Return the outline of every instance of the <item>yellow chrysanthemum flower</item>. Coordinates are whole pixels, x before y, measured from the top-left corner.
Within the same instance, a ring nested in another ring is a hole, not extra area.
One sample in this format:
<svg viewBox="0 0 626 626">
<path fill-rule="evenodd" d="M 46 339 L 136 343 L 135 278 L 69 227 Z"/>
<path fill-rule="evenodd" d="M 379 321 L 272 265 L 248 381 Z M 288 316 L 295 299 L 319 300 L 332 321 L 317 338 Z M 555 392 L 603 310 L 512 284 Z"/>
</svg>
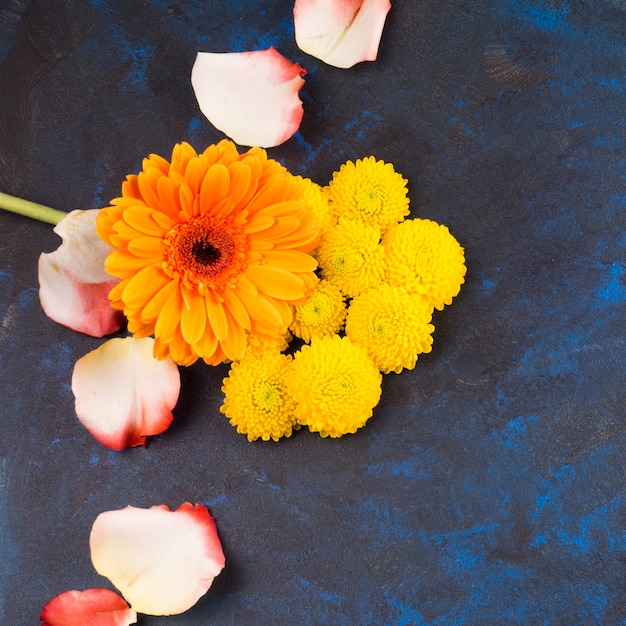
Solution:
<svg viewBox="0 0 626 626">
<path fill-rule="evenodd" d="M 387 262 L 387 280 L 391 285 L 403 287 L 410 293 L 418 293 L 435 308 L 441 311 L 445 305 L 451 304 L 452 300 L 459 292 L 466 273 L 464 250 L 446 227 L 428 219 L 413 219 L 405 221 L 388 231 L 383 238 L 383 245 Z"/>
<path fill-rule="evenodd" d="M 258 357 L 268 351 L 273 353 L 282 352 L 286 350 L 293 337 L 291 333 L 288 329 L 283 335 L 263 335 L 259 334 L 253 335 L 249 335 L 248 340 L 248 344 L 246 350 L 246 356 L 249 354 L 256 354 Z"/>
<path fill-rule="evenodd" d="M 431 352 L 432 348 L 434 326 L 430 323 L 432 318 L 432 307 L 421 296 L 408 294 L 405 290 L 384 283 L 351 300 L 346 322 L 346 335 L 356 344 L 363 346 L 378 368 L 384 373 L 394 372 L 399 373 L 404 369 L 414 369 L 419 354 Z"/>
<path fill-rule="evenodd" d="M 318 245 L 319 233 L 311 212 L 303 200 L 303 185 L 261 149 L 254 148 L 240 155 L 232 142 L 224 140 L 199 154 L 187 143 L 178 144 L 173 149 L 171 162 L 155 154 L 145 159 L 140 174 L 128 176 L 122 187 L 122 195 L 101 211 L 97 223 L 97 233 L 113 250 L 104 264 L 107 272 L 121 280 L 109 293 L 113 307 L 125 311 L 130 332 L 140 337 L 155 335 L 155 356 L 187 365 L 200 358 L 211 364 L 238 360 L 244 355 L 249 335 L 282 337 L 291 319 L 291 305 L 309 296 L 316 283 L 316 261 L 309 253 Z"/>
<path fill-rule="evenodd" d="M 332 226 L 337 222 L 329 202 L 328 195 L 322 187 L 310 179 L 297 176 L 295 178 L 302 183 L 303 191 L 303 200 L 310 210 L 319 230 L 321 236 Z"/>
<path fill-rule="evenodd" d="M 407 180 L 394 170 L 393 165 L 370 157 L 355 162 L 349 161 L 342 165 L 339 171 L 334 173 L 328 188 L 328 193 L 334 214 L 339 218 L 343 217 L 362 221 L 368 224 L 380 227 L 383 232 L 388 228 L 403 220 L 409 212 L 409 201 L 406 188 Z"/>
<path fill-rule="evenodd" d="M 333 227 L 327 232 L 318 249 L 316 255 L 321 268 L 323 277 L 338 286 L 346 297 L 353 297 L 380 283 L 385 278 L 386 266 L 384 249 L 380 243 L 380 229 L 376 226 L 368 225 L 362 222 L 354 220 L 341 219 L 338 224 Z"/>
<path fill-rule="evenodd" d="M 249 441 L 254 441 L 260 438 L 265 441 L 291 436 L 293 430 L 300 428 L 296 422 L 295 409 L 296 405 L 287 388 L 287 378 L 291 370 L 292 357 L 276 352 L 266 351 L 262 355 L 256 354 L 247 355 L 240 361 L 232 364 L 229 375 L 223 381 L 224 403 L 220 408 L 240 434 L 246 434 Z"/>
<path fill-rule="evenodd" d="M 321 280 L 316 287 L 311 297 L 305 303 L 294 306 L 295 313 L 290 328 L 294 335 L 309 343 L 311 340 L 333 335 L 341 330 L 345 321 L 346 307 L 344 298 L 339 288 L 329 281 Z"/>
<path fill-rule="evenodd" d="M 288 385 L 291 394 L 297 403 L 296 417 L 299 424 L 307 425 L 311 431 L 318 432 L 323 437 L 329 436 L 335 438 L 349 433 L 353 433 L 367 422 L 380 398 L 382 376 L 363 348 L 353 343 L 349 338 L 335 335 L 331 337 L 313 340 L 310 345 L 304 345 L 294 358 L 292 372 Z"/>
</svg>

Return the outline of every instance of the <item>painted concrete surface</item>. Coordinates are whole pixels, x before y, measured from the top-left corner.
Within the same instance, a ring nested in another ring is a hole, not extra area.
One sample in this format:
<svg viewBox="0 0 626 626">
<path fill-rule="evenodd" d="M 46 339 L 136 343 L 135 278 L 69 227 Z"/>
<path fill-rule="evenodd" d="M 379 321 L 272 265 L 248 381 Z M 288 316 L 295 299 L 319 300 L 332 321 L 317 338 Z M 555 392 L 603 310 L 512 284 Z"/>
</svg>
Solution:
<svg viewBox="0 0 626 626">
<path fill-rule="evenodd" d="M 420 357 L 414 371 L 385 376 L 382 400 L 365 430 L 333 442 L 303 431 L 278 444 L 248 443 L 219 412 L 224 367 L 193 366 L 183 371 L 183 389 L 172 428 L 145 447 L 114 454 L 99 445 L 75 419 L 70 382 L 74 360 L 102 343 L 51 323 L 41 311 L 37 291 L 37 256 L 60 243 L 49 226 L 0 213 L 0 624 L 34 624 L 46 600 L 67 589 L 109 585 L 90 566 L 88 533 L 98 512 L 126 506 L 203 502 L 216 517 L 228 566 L 192 611 L 174 618 L 141 617 L 139 624 L 405 625 L 626 624 L 626 281 L 626 3 L 620 0 L 395 0 L 385 27 L 378 61 L 339 71 L 300 52 L 294 41 L 290 1 L 5 0 L 0 3 L 0 190 L 64 210 L 104 206 L 149 152 L 166 155 L 182 139 L 201 149 L 223 137 L 200 114 L 188 79 L 196 51 L 242 51 L 272 46 L 308 70 L 302 94 L 306 111 L 298 135 L 269 153 L 293 171 L 325 184 L 344 161 L 372 155 L 391 163 L 410 181 L 411 214 L 445 223 L 467 251 L 468 279 L 454 304 L 436 315 L 433 353 Z"/>
</svg>

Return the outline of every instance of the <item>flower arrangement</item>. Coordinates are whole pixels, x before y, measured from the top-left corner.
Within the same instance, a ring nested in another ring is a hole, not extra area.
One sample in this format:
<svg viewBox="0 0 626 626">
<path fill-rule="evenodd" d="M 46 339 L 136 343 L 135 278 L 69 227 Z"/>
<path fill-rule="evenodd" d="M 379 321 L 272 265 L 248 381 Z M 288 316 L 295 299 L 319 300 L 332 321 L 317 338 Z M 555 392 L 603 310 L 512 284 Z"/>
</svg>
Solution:
<svg viewBox="0 0 626 626">
<path fill-rule="evenodd" d="M 169 428 L 181 386 L 179 369 L 201 360 L 210 365 L 231 364 L 223 383 L 221 412 L 248 441 L 277 441 L 304 427 L 326 439 L 355 433 L 367 423 L 382 395 L 382 375 L 415 368 L 419 355 L 433 350 L 433 311 L 450 304 L 461 288 L 466 272 L 464 250 L 445 226 L 423 218 L 409 219 L 408 181 L 389 164 L 370 156 L 342 164 L 325 186 L 291 173 L 265 151 L 288 140 L 298 129 L 304 111 L 298 93 L 307 71 L 272 49 L 239 53 L 198 53 L 190 78 L 201 112 L 231 139 L 250 148 L 241 152 L 229 138 L 198 152 L 185 141 L 175 145 L 169 159 L 152 153 L 144 159 L 140 173 L 127 175 L 119 195 L 106 208 L 66 213 L 0 194 L 0 207 L 52 223 L 63 244 L 39 259 L 40 302 L 45 313 L 56 322 L 96 337 L 105 337 L 127 326 L 128 336 L 111 338 L 75 363 L 72 382 L 77 418 L 101 444 L 115 451 L 140 445 Z M 204 505 L 186 503 L 174 512 L 164 505 L 103 512 L 94 522 L 90 538 L 92 563 L 123 595 L 106 589 L 70 590 L 52 598 L 40 616 L 48 626 L 89 623 L 134 624 L 138 614 L 171 615 L 187 611 L 207 590 L 226 563 L 214 520 Z M 302 50 L 340 69 L 376 58 L 389 0 L 296 0 L 293 11 L 296 41 Z"/>
</svg>

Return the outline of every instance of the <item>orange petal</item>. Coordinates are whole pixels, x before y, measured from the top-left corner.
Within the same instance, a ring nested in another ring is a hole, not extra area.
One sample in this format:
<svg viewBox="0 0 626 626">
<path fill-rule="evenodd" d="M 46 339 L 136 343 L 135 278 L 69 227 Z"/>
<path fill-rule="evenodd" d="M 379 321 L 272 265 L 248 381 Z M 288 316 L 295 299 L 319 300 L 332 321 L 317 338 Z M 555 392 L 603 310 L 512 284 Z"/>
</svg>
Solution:
<svg viewBox="0 0 626 626">
<path fill-rule="evenodd" d="M 204 356 L 203 359 L 206 364 L 215 366 L 225 362 L 227 358 L 224 352 L 221 347 L 221 344 L 218 342 L 215 350 L 212 355 L 208 356 Z"/>
<path fill-rule="evenodd" d="M 182 335 L 185 341 L 190 344 L 195 344 L 200 340 L 205 330 L 207 319 L 207 313 L 205 305 L 205 299 L 195 291 L 187 290 L 185 299 L 186 305 L 182 307 L 180 323 L 180 327 Z"/>
<path fill-rule="evenodd" d="M 125 278 L 134 274 L 147 265 L 158 262 L 160 259 L 157 257 L 153 258 L 137 257 L 133 255 L 122 252 L 112 252 L 104 261 L 104 269 L 110 274 L 119 278 Z"/>
<path fill-rule="evenodd" d="M 302 279 L 296 275 L 285 270 L 267 265 L 260 265 L 250 264 L 246 270 L 247 277 L 256 285 L 259 290 L 268 295 L 281 300 L 296 300 L 305 296 L 305 285 Z"/>
<path fill-rule="evenodd" d="M 149 302 L 170 280 L 164 273 L 159 264 L 151 264 L 142 269 L 126 282 L 122 295 L 125 305 L 131 308 L 138 308 Z"/>
<path fill-rule="evenodd" d="M 185 173 L 185 179 L 190 190 L 194 196 L 198 195 L 206 173 L 207 173 L 207 164 L 205 159 L 201 159 L 197 157 L 193 157 L 188 164 Z"/>
<path fill-rule="evenodd" d="M 198 342 L 194 343 L 192 347 L 194 353 L 203 358 L 209 358 L 213 356 L 219 344 L 217 339 L 209 323 L 205 328 L 205 332 Z"/>
<path fill-rule="evenodd" d="M 283 216 L 276 219 L 274 224 L 263 232 L 263 238 L 272 242 L 286 238 L 294 233 L 298 233 L 301 229 L 302 219 L 298 216 Z"/>
<path fill-rule="evenodd" d="M 141 317 L 142 321 L 146 322 L 153 321 L 157 319 L 165 303 L 169 298 L 171 294 L 179 289 L 179 281 L 176 277 L 175 279 L 170 279 L 154 296 L 142 310 Z"/>
<path fill-rule="evenodd" d="M 170 177 L 165 176 L 158 179 L 157 186 L 157 192 L 160 199 L 161 200 L 162 212 L 171 219 L 177 221 L 178 215 L 181 209 L 178 186 L 173 181 Z"/>
<path fill-rule="evenodd" d="M 164 243 L 162 237 L 147 236 L 149 237 L 138 237 L 129 242 L 128 246 L 128 250 L 135 255 L 146 258 L 151 258 L 162 257 L 165 249 Z"/>
<path fill-rule="evenodd" d="M 258 181 L 253 178 L 251 168 L 246 164 L 238 161 L 230 164 L 228 167 L 230 175 L 230 186 L 228 194 L 233 200 L 234 207 L 238 209 L 246 205 L 253 196 L 257 189 Z"/>
<path fill-rule="evenodd" d="M 272 226 L 276 223 L 276 219 L 271 215 L 265 215 L 259 216 L 255 214 L 246 221 L 243 232 L 247 235 L 262 231 L 267 229 Z"/>
<path fill-rule="evenodd" d="M 183 299 L 180 288 L 172 290 L 158 314 L 155 327 L 155 336 L 159 337 L 163 342 L 168 342 L 179 326 L 181 310 L 184 306 Z"/>
<path fill-rule="evenodd" d="M 221 164 L 215 164 L 209 168 L 201 184 L 200 193 L 200 201 L 203 211 L 207 211 L 209 207 L 215 206 L 226 197 L 230 186 L 230 176 L 228 168 Z"/>
<path fill-rule="evenodd" d="M 225 306 L 232 316 L 237 324 L 250 331 L 251 325 L 250 318 L 246 309 L 237 295 L 238 294 L 229 288 L 225 288 L 222 294 Z"/>
<path fill-rule="evenodd" d="M 230 314 L 228 310 L 224 310 L 228 321 L 228 333 L 227 338 L 219 342 L 222 348 L 226 357 L 232 361 L 238 361 L 243 357 L 246 349 L 247 341 L 247 336 L 245 331 L 242 326 L 238 324 Z"/>
<path fill-rule="evenodd" d="M 300 200 L 283 200 L 274 203 L 263 208 L 258 211 L 256 215 L 271 215 L 276 218 L 281 217 L 293 217 L 295 216 L 301 219 L 305 216 L 305 208 Z"/>
<path fill-rule="evenodd" d="M 191 346 L 184 340 L 179 326 L 177 327 L 174 332 L 168 340 L 169 355 L 174 362 L 180 365 L 185 366 L 191 365 L 197 360 L 198 356 L 193 350 Z"/>
<path fill-rule="evenodd" d="M 254 296 L 242 290 L 238 294 L 249 315 L 252 325 L 261 332 L 272 335 L 283 332 L 286 326 L 280 313 L 274 305 L 270 302 L 261 294 Z"/>
<path fill-rule="evenodd" d="M 163 173 L 158 168 L 150 167 L 145 171 L 140 172 L 137 178 L 138 187 L 142 197 L 146 205 L 154 209 L 159 210 L 163 209 L 159 196 L 157 192 L 157 187 L 159 178 L 163 177 Z"/>
<path fill-rule="evenodd" d="M 128 224 L 137 230 L 147 235 L 158 237 L 163 236 L 164 232 L 162 227 L 155 223 L 153 219 L 154 210 L 144 206 L 134 205 L 126 209 L 123 214 L 123 220 Z"/>
<path fill-rule="evenodd" d="M 263 253 L 263 257 L 268 264 L 279 267 L 287 271 L 299 273 L 313 272 L 317 267 L 317 262 L 315 258 L 308 254 L 294 250 L 272 250 Z"/>
<path fill-rule="evenodd" d="M 254 214 L 258 211 L 260 211 L 285 199 L 285 186 L 286 178 L 283 174 L 271 178 L 265 182 L 247 205 L 246 208 L 250 215 Z"/>
<path fill-rule="evenodd" d="M 185 181 L 179 188 L 179 197 L 181 209 L 180 216 L 186 220 L 190 220 L 195 216 L 194 207 L 194 202 L 196 198 Z"/>
<path fill-rule="evenodd" d="M 200 109 L 213 125 L 241 145 L 270 147 L 279 145 L 288 139 L 298 130 L 303 114 L 302 104 L 297 93 L 304 83 L 302 76 L 306 73 L 298 63 L 292 63 L 272 47 L 266 50 L 228 53 L 198 53 L 192 70 L 191 81 Z"/>
<path fill-rule="evenodd" d="M 223 305 L 212 291 L 206 291 L 205 298 L 206 308 L 210 324 L 218 340 L 221 341 L 225 339 L 228 333 L 228 322 L 225 314 Z"/>
</svg>

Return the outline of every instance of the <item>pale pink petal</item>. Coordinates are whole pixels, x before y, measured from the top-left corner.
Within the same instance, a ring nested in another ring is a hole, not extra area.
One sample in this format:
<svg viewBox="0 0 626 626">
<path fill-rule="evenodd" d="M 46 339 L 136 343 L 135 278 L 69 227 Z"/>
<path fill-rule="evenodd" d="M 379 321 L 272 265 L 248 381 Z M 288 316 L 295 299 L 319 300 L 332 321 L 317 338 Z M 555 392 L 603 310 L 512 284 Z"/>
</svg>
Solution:
<svg viewBox="0 0 626 626">
<path fill-rule="evenodd" d="M 137 615 L 120 595 L 108 589 L 98 588 L 81 591 L 72 590 L 61 593 L 48 602 L 39 617 L 45 623 L 41 626 L 84 626 L 88 624 L 92 626 L 126 626 L 137 623 Z"/>
<path fill-rule="evenodd" d="M 90 537 L 91 560 L 98 573 L 108 578 L 120 591 L 136 612 L 153 615 L 171 615 L 181 613 L 191 608 L 208 589 L 226 563 L 214 520 L 204 505 L 186 503 L 173 513 L 164 505 L 143 509 L 129 506 L 123 509 L 105 512 L 99 515 L 93 525 Z"/>
<path fill-rule="evenodd" d="M 100 443 L 114 450 L 145 444 L 147 436 L 159 434 L 168 428 L 173 418 L 172 410 L 178 399 L 180 388 L 180 376 L 178 368 L 171 359 L 158 361 L 153 355 L 154 339 L 126 337 L 110 339 L 97 349 L 80 358 L 75 364 L 72 379 L 72 388 L 75 398 L 75 408 L 79 420 Z"/>
<path fill-rule="evenodd" d="M 118 281 L 104 271 L 104 261 L 110 249 L 96 234 L 95 221 L 99 209 L 72 211 L 55 226 L 54 230 L 62 239 L 62 243 L 56 251 L 40 254 L 38 268 L 40 301 L 45 314 L 54 321 L 77 331 L 98 337 L 113 333 L 123 325 L 123 314 L 113 309 L 108 299 L 108 293 Z"/>
<path fill-rule="evenodd" d="M 296 0 L 293 11 L 296 43 L 305 52 L 331 65 L 341 68 L 348 68 L 361 61 L 372 61 L 376 59 L 386 17 L 391 7 L 389 0 Z"/>
<path fill-rule="evenodd" d="M 298 130 L 303 114 L 303 108 L 298 93 L 304 82 L 305 70 L 297 63 L 292 63 L 271 46 L 268 50 L 230 53 L 198 53 L 191 74 L 191 81 L 200 109 L 212 124 L 240 145 L 248 146 L 273 147 L 285 142 Z"/>
</svg>

